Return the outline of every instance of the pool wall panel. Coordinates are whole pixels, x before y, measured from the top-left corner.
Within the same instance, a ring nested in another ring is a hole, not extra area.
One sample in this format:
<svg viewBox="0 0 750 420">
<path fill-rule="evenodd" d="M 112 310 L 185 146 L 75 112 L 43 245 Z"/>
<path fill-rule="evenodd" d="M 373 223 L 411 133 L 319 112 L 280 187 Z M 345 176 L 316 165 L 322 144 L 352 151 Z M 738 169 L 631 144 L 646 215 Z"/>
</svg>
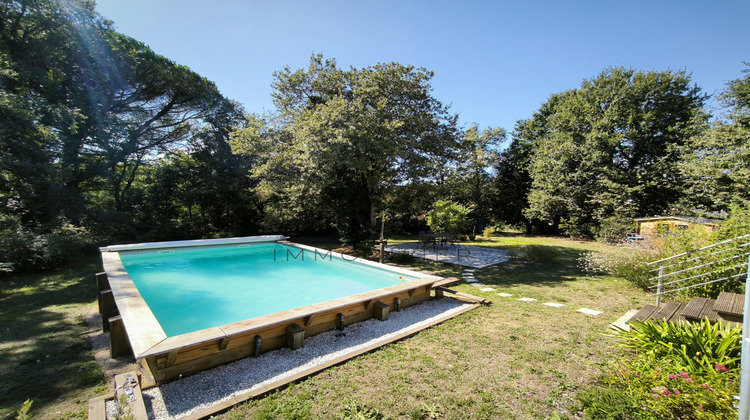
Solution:
<svg viewBox="0 0 750 420">
<path fill-rule="evenodd" d="M 187 344 L 171 351 L 146 357 L 151 373 L 158 383 L 164 383 L 183 375 L 187 375 L 251 356 L 255 353 L 255 336 L 260 335 L 262 340 L 261 353 L 287 346 L 287 328 L 291 325 L 298 325 L 305 330 L 305 338 L 338 328 L 338 313 L 344 314 L 345 326 L 372 318 L 375 302 L 383 302 L 395 311 L 396 307 L 395 298 L 401 299 L 401 309 L 430 299 L 431 281 L 430 284 L 418 286 L 377 298 L 369 298 L 365 301 L 361 301 L 300 317 L 286 319 L 282 322 L 247 330 L 226 336 L 229 340 L 224 350 L 220 349 L 223 337 L 198 344 Z"/>
</svg>

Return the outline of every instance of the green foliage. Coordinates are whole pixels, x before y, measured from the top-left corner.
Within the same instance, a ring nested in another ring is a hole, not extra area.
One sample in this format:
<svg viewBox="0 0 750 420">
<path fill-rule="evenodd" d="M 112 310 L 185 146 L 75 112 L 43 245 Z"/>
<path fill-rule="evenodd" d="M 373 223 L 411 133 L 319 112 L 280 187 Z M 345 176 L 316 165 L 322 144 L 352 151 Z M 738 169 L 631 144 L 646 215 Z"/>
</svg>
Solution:
<svg viewBox="0 0 750 420">
<path fill-rule="evenodd" d="M 33 416 L 29 413 L 32 405 L 33 401 L 29 399 L 27 399 L 23 404 L 21 408 L 18 411 L 16 418 L 16 420 L 28 420 L 32 418 Z"/>
<path fill-rule="evenodd" d="M 308 68 L 292 71 L 289 67 L 275 73 L 272 96 L 279 113 L 265 117 L 250 116 L 245 129 L 234 131 L 232 149 L 237 153 L 261 157 L 252 172 L 260 197 L 267 200 L 265 226 L 269 228 L 282 226 L 299 231 L 305 227 L 331 224 L 346 243 L 354 244 L 367 238 L 378 210 L 391 206 L 386 201 L 397 186 L 416 180 L 439 176 L 454 158 L 458 149 L 456 116 L 449 114 L 446 107 L 431 96 L 430 82 L 433 74 L 425 69 L 393 63 L 379 64 L 360 69 L 341 70 L 334 60 L 326 60 L 320 55 L 313 55 Z"/>
<path fill-rule="evenodd" d="M 741 345 L 741 327 L 733 327 L 725 326 L 720 323 L 712 324 L 705 319 L 698 323 L 655 321 L 631 324 L 631 331 L 618 333 L 618 337 L 622 340 L 621 346 L 627 348 L 635 350 L 645 358 L 655 361 L 659 360 L 672 364 L 673 370 L 679 370 L 702 376 L 719 374 L 715 367 L 721 365 L 728 369 L 733 371 L 739 368 Z"/>
<path fill-rule="evenodd" d="M 507 136 L 503 128 L 490 128 L 480 131 L 477 125 L 473 125 L 464 132 L 459 152 L 461 156 L 454 171 L 450 173 L 443 188 L 447 197 L 454 201 L 470 204 L 473 210 L 471 216 L 475 229 L 482 231 L 489 221 L 491 214 L 491 206 L 495 200 L 496 191 L 492 182 L 491 165 L 498 160 L 498 149 Z"/>
<path fill-rule="evenodd" d="M 128 396 L 123 392 L 116 403 L 116 410 L 113 414 L 113 420 L 135 420 L 135 416 L 128 402 Z"/>
<path fill-rule="evenodd" d="M 692 419 L 716 419 L 736 417 L 733 398 L 738 391 L 739 379 L 739 360 L 741 327 L 731 328 L 705 321 L 698 324 L 654 322 L 648 322 L 631 325 L 631 331 L 618 333 L 622 346 L 635 351 L 634 358 L 617 361 L 607 368 L 599 380 L 599 385 L 581 392 L 578 396 L 585 418 L 632 418 L 655 419 L 669 418 Z"/>
<path fill-rule="evenodd" d="M 3 217 L 16 218 L 18 227 L 18 267 L 49 267 L 67 258 L 65 248 L 71 245 L 69 235 L 59 232 L 67 223 L 102 240 L 134 239 L 160 226 L 159 212 L 147 206 L 148 193 L 161 157 L 190 146 L 191 151 L 215 156 L 222 164 L 189 174 L 192 182 L 212 191 L 203 191 L 199 205 L 181 198 L 176 205 L 200 210 L 202 231 L 215 234 L 223 231 L 221 200 L 225 209 L 235 202 L 251 207 L 230 192 L 246 189 L 239 180 L 245 180 L 247 169 L 233 163 L 226 142 L 230 128 L 241 121 L 241 107 L 222 96 L 214 84 L 190 70 L 155 53 L 145 45 L 113 30 L 112 24 L 96 13 L 94 2 L 86 0 L 47 0 L 31 2 L 10 0 L 3 3 L 3 24 L 0 28 L 0 135 L 0 200 L 5 204 L 0 212 Z M 163 194 L 160 198 L 169 202 L 172 194 Z"/>
<path fill-rule="evenodd" d="M 658 362 L 652 363 L 639 360 L 623 360 L 609 367 L 596 386 L 583 390 L 576 397 L 580 401 L 584 419 L 626 419 L 631 418 L 661 420 L 666 418 L 685 419 L 706 419 L 717 420 L 737 417 L 733 397 L 738 393 L 739 375 L 735 372 L 723 372 L 707 377 L 697 377 L 683 371 L 675 370 Z"/>
<path fill-rule="evenodd" d="M 79 258 L 86 254 L 91 253 L 97 249 L 92 245 L 93 239 L 84 229 L 65 224 L 50 233 L 38 234 L 23 227 L 13 218 L 6 217 L 3 224 L 3 228 L 0 232 L 0 264 L 5 272 L 21 272 L 37 269 L 49 269 L 59 267 Z"/>
<path fill-rule="evenodd" d="M 616 215 L 602 220 L 601 221 L 597 229 L 595 228 L 597 240 L 604 243 L 613 244 L 622 243 L 626 238 L 627 234 L 634 231 L 634 223 L 633 219 Z"/>
<path fill-rule="evenodd" d="M 349 402 L 344 406 L 342 410 L 336 417 L 342 420 L 387 420 L 389 417 L 383 413 L 376 409 L 365 406 L 357 402 Z"/>
<path fill-rule="evenodd" d="M 552 264 L 558 261 L 560 257 L 560 252 L 553 247 L 542 245 L 526 245 L 522 250 L 518 258 L 522 260 L 546 264 Z"/>
<path fill-rule="evenodd" d="M 738 237 L 750 234 L 750 201 L 733 203 L 729 208 L 730 217 L 723 221 L 721 224 L 720 230 L 715 234 L 715 238 L 724 240 Z"/>
<path fill-rule="evenodd" d="M 468 216 L 472 209 L 456 202 L 445 200 L 439 200 L 433 203 L 431 210 L 427 213 L 427 224 L 433 232 L 459 233 L 465 233 L 468 228 Z"/>
<path fill-rule="evenodd" d="M 578 259 L 582 269 L 590 273 L 607 273 L 613 276 L 625 278 L 641 289 L 645 289 L 653 284 L 649 281 L 654 275 L 651 267 L 646 264 L 652 261 L 657 260 L 661 254 L 653 247 L 650 241 L 636 243 L 631 246 L 604 248 L 594 252 L 587 252 Z"/>
<path fill-rule="evenodd" d="M 602 219 L 661 213 L 679 198 L 681 192 L 676 165 L 678 155 L 675 148 L 681 145 L 684 139 L 698 133 L 704 128 L 707 116 L 701 107 L 705 98 L 696 86 L 690 86 L 690 76 L 684 72 L 645 72 L 611 67 L 595 78 L 584 82 L 580 88 L 553 95 L 550 99 L 526 126 L 524 133 L 532 148 L 529 171 L 532 182 L 528 195 L 527 217 L 558 224 L 563 232 L 572 236 L 591 236 Z"/>
<path fill-rule="evenodd" d="M 398 264 L 402 264 L 407 265 L 412 263 L 415 261 L 415 257 L 409 254 L 401 253 L 394 253 L 391 257 L 391 262 Z"/>
</svg>

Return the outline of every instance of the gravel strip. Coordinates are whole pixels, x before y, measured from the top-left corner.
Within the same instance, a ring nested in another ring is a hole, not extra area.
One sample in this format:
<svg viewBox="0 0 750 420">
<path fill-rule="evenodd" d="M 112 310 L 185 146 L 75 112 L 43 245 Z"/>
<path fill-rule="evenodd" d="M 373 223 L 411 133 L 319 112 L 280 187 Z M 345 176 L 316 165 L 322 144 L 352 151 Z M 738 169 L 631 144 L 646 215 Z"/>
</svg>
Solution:
<svg viewBox="0 0 750 420">
<path fill-rule="evenodd" d="M 266 353 L 257 358 L 247 358 L 203 372 L 143 392 L 150 420 L 177 419 L 208 408 L 234 396 L 295 374 L 299 372 L 335 359 L 374 343 L 386 341 L 408 329 L 427 324 L 437 319 L 460 311 L 471 305 L 454 299 L 446 298 L 439 300 L 432 300 L 405 309 L 399 312 L 391 312 L 389 319 L 384 322 L 373 319 L 347 326 L 342 334 L 337 330 L 325 332 L 305 340 L 305 346 L 297 350 L 284 348 Z"/>
</svg>

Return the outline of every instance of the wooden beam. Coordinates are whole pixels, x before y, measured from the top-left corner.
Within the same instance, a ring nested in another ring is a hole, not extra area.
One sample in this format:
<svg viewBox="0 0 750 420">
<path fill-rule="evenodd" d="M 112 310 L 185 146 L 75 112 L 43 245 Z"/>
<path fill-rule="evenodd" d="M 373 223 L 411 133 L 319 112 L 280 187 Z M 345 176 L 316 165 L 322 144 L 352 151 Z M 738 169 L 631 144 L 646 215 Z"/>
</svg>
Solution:
<svg viewBox="0 0 750 420">
<path fill-rule="evenodd" d="M 132 354 L 132 350 L 125 329 L 122 317 L 118 315 L 109 319 L 108 322 L 110 329 L 110 354 L 112 358 Z"/>
<path fill-rule="evenodd" d="M 287 327 L 287 346 L 293 350 L 299 349 L 304 346 L 304 339 L 305 331 L 302 327 L 297 324 L 292 324 Z"/>
<path fill-rule="evenodd" d="M 385 321 L 389 319 L 390 306 L 384 303 L 380 302 L 376 302 L 373 309 L 373 317 L 381 321 Z"/>
<path fill-rule="evenodd" d="M 219 351 L 223 351 L 226 350 L 230 340 L 230 337 L 226 336 L 225 337 L 221 339 L 219 346 Z"/>
<path fill-rule="evenodd" d="M 102 328 L 104 332 L 110 331 L 109 319 L 117 314 L 115 312 L 116 306 L 114 296 L 111 290 L 107 289 L 100 292 L 99 297 L 100 311 L 102 319 Z"/>
</svg>

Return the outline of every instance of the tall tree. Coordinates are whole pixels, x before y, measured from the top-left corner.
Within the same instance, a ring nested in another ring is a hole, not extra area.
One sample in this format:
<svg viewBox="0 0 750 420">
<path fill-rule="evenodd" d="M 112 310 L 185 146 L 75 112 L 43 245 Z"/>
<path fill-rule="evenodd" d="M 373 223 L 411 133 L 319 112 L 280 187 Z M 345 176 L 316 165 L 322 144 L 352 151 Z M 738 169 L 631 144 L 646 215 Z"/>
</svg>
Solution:
<svg viewBox="0 0 750 420">
<path fill-rule="evenodd" d="M 726 120 L 716 121 L 707 132 L 691 137 L 683 147 L 683 157 L 680 163 L 680 169 L 686 180 L 687 187 L 683 205 L 688 211 L 728 211 L 733 203 L 750 201 L 750 63 L 745 63 L 749 68 L 744 69 L 745 76 L 729 82 L 720 97 L 729 110 Z"/>
<path fill-rule="evenodd" d="M 230 112 L 234 105 L 223 97 L 213 83 L 153 52 L 146 46 L 113 30 L 110 23 L 94 12 L 95 2 L 87 0 L 4 0 L 0 6 L 0 111 L 10 118 L 2 120 L 0 146 L 4 153 L 0 166 L 2 177 L 9 181 L 0 188 L 4 201 L 15 203 L 5 209 L 21 216 L 24 224 L 31 227 L 54 226 L 61 216 L 77 224 L 91 219 L 98 210 L 128 212 L 135 203 L 128 195 L 144 164 L 175 148 L 184 147 L 200 128 L 212 124 L 219 114 Z"/>
<path fill-rule="evenodd" d="M 472 210 L 473 228 L 479 232 L 483 230 L 491 214 L 491 208 L 496 192 L 492 185 L 493 174 L 493 164 L 497 161 L 500 145 L 505 141 L 506 133 L 504 129 L 488 127 L 480 132 L 478 125 L 472 125 L 462 133 L 460 156 L 455 166 L 455 170 L 449 180 L 448 195 L 453 199 L 465 205 L 469 205 Z"/>
<path fill-rule="evenodd" d="M 334 60 L 325 60 L 319 55 L 313 55 L 308 68 L 294 71 L 288 68 L 274 74 L 273 99 L 279 113 L 271 118 L 252 117 L 248 128 L 235 132 L 233 144 L 234 151 L 264 156 L 252 173 L 259 183 L 259 190 L 273 203 L 281 203 L 284 208 L 299 208 L 301 202 L 307 207 L 321 209 L 326 220 L 333 224 L 346 242 L 356 243 L 368 238 L 378 211 L 382 210 L 387 192 L 404 182 L 435 177 L 441 168 L 434 163 L 441 159 L 451 159 L 457 150 L 456 117 L 449 114 L 447 108 L 431 96 L 431 71 L 395 63 L 379 64 L 361 69 L 340 70 Z M 275 222 L 303 217 L 304 213 L 279 213 L 279 206 L 273 206 Z"/>
<path fill-rule="evenodd" d="M 645 72 L 622 68 L 610 68 L 591 80 L 584 81 L 581 88 L 555 95 L 550 101 L 552 109 L 540 136 L 534 139 L 530 172 L 532 183 L 526 216 L 560 224 L 561 228 L 571 235 L 592 235 L 603 219 L 663 213 L 680 198 L 683 188 L 677 167 L 679 148 L 685 140 L 704 129 L 707 119 L 703 106 L 705 98 L 698 87 L 690 84 L 690 76 L 683 71 Z"/>
</svg>

